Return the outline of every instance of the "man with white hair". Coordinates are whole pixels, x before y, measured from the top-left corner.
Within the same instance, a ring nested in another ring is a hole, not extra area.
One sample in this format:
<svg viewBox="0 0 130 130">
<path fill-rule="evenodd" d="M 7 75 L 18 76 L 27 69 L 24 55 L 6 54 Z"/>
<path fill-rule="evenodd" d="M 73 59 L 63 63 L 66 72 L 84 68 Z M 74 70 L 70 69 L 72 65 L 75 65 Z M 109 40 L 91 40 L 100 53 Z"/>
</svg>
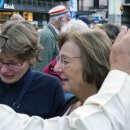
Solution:
<svg viewBox="0 0 130 130">
<path fill-rule="evenodd" d="M 45 66 L 57 56 L 59 52 L 59 48 L 57 38 L 57 36 L 63 26 L 65 25 L 70 21 L 71 17 L 69 10 L 64 6 L 63 5 L 59 5 L 54 7 L 48 12 L 50 16 L 50 20 L 47 26 L 45 27 L 39 32 L 40 40 L 41 45 L 44 47 L 44 51 L 43 49 L 41 56 L 42 56 L 42 62 L 39 63 L 33 68 L 39 71 L 42 71 Z"/>
</svg>

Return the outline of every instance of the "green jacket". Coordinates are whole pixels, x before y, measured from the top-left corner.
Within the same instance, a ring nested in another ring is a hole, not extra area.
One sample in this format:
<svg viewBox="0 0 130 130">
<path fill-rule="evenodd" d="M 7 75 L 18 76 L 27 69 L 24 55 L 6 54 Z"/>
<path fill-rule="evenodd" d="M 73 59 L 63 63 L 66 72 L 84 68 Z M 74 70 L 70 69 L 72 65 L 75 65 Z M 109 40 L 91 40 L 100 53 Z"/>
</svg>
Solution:
<svg viewBox="0 0 130 130">
<path fill-rule="evenodd" d="M 40 43 L 44 48 L 42 52 L 41 53 L 42 58 L 42 62 L 37 63 L 37 64 L 34 68 L 35 70 L 42 71 L 44 67 L 54 59 L 59 53 L 59 48 L 57 38 L 57 34 L 53 27 L 49 22 L 48 25 L 42 29 L 39 33 L 40 39 Z"/>
</svg>

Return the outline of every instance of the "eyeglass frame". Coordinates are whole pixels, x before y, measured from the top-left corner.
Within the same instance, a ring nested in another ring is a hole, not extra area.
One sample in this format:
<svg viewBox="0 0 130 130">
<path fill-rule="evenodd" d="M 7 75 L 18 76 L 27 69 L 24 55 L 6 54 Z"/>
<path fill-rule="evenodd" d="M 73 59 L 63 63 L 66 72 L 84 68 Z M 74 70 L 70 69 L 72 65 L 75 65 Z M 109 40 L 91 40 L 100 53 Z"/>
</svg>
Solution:
<svg viewBox="0 0 130 130">
<path fill-rule="evenodd" d="M 81 58 L 81 56 L 73 57 L 69 57 L 65 59 L 66 58 L 62 55 L 57 55 L 56 57 L 56 61 L 62 65 L 64 69 L 65 66 L 73 61 L 73 59 L 77 58 Z M 64 63 L 67 62 L 69 63 Z"/>
<path fill-rule="evenodd" d="M 18 68 L 16 67 L 21 67 L 24 63 L 25 62 L 21 63 L 19 63 L 11 62 L 13 63 L 9 62 L 11 63 L 6 63 L 2 61 L 0 61 L 0 69 L 4 66 L 2 65 L 6 65 L 6 67 L 10 70 L 14 70 Z"/>
</svg>

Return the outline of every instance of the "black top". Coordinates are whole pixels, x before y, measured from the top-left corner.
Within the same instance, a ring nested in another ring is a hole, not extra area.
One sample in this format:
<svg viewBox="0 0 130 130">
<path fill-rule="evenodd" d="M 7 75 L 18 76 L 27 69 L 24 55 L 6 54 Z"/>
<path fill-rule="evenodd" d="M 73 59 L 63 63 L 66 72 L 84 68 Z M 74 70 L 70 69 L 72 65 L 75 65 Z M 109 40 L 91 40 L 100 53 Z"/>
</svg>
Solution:
<svg viewBox="0 0 130 130">
<path fill-rule="evenodd" d="M 64 103 L 60 109 L 58 113 L 59 116 L 63 116 L 69 108 L 71 106 L 77 102 L 78 101 L 80 100 L 75 96 L 73 96 L 68 98 L 67 98 Z"/>
<path fill-rule="evenodd" d="M 64 102 L 64 96 L 61 84 L 60 83 L 59 79 L 53 76 L 39 72 L 33 71 L 29 69 L 26 73 L 20 80 L 13 84 L 6 84 L 1 81 L 0 82 L 0 102 L 1 104 L 5 104 L 13 108 L 16 112 L 23 113 L 30 115 L 30 116 L 35 115 L 45 118 L 50 118 L 58 115 L 58 111 Z M 22 97 L 19 101 L 18 107 L 14 105 L 13 105 L 18 99 L 22 91 L 23 93 L 24 89 L 26 90 Z M 26 86 L 27 82 L 29 81 L 32 74 L 34 75 L 29 87 Z M 24 88 L 27 87 L 27 90 Z"/>
</svg>

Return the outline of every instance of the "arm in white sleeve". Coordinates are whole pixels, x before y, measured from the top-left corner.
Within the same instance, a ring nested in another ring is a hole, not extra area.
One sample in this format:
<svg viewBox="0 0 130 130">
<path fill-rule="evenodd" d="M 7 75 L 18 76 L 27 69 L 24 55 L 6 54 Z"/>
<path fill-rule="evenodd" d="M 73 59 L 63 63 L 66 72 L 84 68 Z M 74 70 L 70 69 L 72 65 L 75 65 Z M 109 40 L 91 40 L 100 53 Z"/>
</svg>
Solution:
<svg viewBox="0 0 130 130">
<path fill-rule="evenodd" d="M 129 98 L 130 92 L 130 76 L 126 73 L 120 71 L 114 70 L 109 73 L 106 79 L 103 84 L 101 89 L 98 94 L 92 96 L 88 99 L 86 101 L 83 106 L 77 109 L 68 116 L 52 118 L 52 119 L 43 120 L 42 118 L 34 116 L 30 117 L 26 115 L 16 113 L 11 109 L 8 107 L 4 105 L 0 105 L 0 130 L 16 130 L 14 129 L 21 130 L 130 130 L 130 125 L 128 121 L 130 120 L 130 116 L 129 112 L 130 108 L 130 102 Z"/>
</svg>

